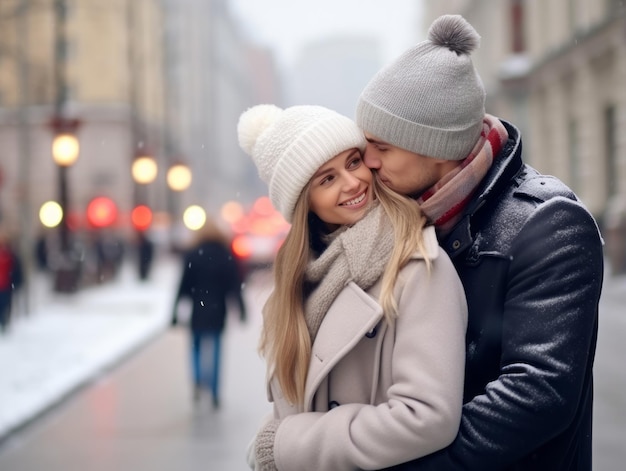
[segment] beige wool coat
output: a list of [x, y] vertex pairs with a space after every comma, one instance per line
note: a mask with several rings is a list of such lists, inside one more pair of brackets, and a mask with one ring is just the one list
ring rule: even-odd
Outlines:
[[325, 316], [314, 341], [306, 385], [304, 412], [298, 411], [284, 399], [275, 380], [268, 382], [268, 394], [275, 407], [271, 418], [281, 419], [274, 441], [274, 458], [278, 471], [334, 471], [364, 469], [379, 469], [409, 461], [447, 446], [455, 438], [460, 422], [463, 390], [467, 309], [463, 288], [450, 259], [438, 245], [434, 229], [430, 226], [423, 231], [427, 255], [432, 261], [431, 272], [418, 252], [400, 273], [395, 292], [399, 315], [393, 322], [387, 324], [377, 300], [380, 292], [380, 281], [366, 293], [351, 281], [340, 293]]

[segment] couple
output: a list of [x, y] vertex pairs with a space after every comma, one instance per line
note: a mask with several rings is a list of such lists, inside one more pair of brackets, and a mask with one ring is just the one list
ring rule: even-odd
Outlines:
[[459, 15], [446, 15], [433, 22], [427, 38], [376, 74], [360, 95], [354, 122], [330, 110], [314, 106], [296, 106], [283, 110], [271, 105], [258, 105], [242, 114], [238, 127], [240, 146], [253, 157], [274, 205], [293, 225], [275, 261], [275, 287], [266, 304], [260, 350], [268, 362], [268, 393], [275, 409], [260, 428], [248, 451], [248, 465], [257, 470], [341, 470], [389, 468], [400, 470], [591, 470], [592, 374], [603, 271], [602, 241], [593, 218], [566, 185], [522, 163], [520, 134], [515, 127], [484, 112], [484, 88], [469, 56], [480, 40], [475, 30]]

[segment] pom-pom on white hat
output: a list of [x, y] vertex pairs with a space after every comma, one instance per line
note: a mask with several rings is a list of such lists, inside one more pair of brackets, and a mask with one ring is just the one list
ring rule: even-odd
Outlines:
[[291, 223], [295, 205], [302, 191], [316, 171], [324, 164], [342, 152], [354, 148], [365, 151], [366, 143], [363, 133], [352, 120], [332, 110], [321, 106], [307, 105], [295, 106], [283, 109], [271, 104], [260, 104], [249, 109], [240, 116], [238, 124], [238, 138], [240, 147], [251, 156], [257, 167], [260, 178], [268, 185], [270, 199], [275, 208], [284, 216], [287, 221]]

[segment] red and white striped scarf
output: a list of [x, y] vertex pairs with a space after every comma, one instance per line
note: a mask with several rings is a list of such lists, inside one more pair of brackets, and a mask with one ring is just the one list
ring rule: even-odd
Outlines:
[[438, 234], [443, 235], [447, 234], [459, 219], [463, 209], [472, 197], [473, 193], [492, 165], [494, 157], [498, 155], [508, 138], [508, 134], [503, 124], [494, 116], [486, 114], [483, 121], [483, 127], [480, 138], [468, 156], [453, 170], [447, 174], [417, 200], [421, 208], [430, 221], [434, 223]]

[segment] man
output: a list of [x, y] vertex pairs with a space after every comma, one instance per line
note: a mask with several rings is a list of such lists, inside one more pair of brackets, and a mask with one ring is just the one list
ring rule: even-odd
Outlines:
[[440, 244], [449, 253], [464, 284], [469, 308], [469, 321], [466, 339], [466, 370], [463, 413], [457, 438], [449, 447], [417, 461], [398, 466], [402, 470], [591, 470], [592, 373], [598, 326], [598, 306], [603, 276], [603, 243], [593, 218], [570, 189], [554, 177], [541, 175], [522, 161], [521, 136], [515, 126], [484, 113], [484, 88], [469, 56], [481, 40], [473, 27], [457, 14], [438, 18], [429, 29], [429, 39], [412, 48], [375, 75], [360, 96], [355, 117], [369, 140], [364, 160], [391, 189], [415, 197], [437, 229]]

